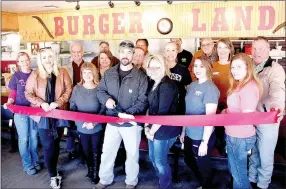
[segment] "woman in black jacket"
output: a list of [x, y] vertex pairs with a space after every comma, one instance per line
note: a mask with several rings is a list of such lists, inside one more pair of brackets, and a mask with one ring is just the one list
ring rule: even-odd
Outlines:
[[[166, 67], [163, 58], [155, 56], [151, 56], [147, 62], [147, 73], [150, 78], [154, 81], [150, 86], [148, 98], [149, 104], [149, 115], [172, 115], [176, 114], [177, 110], [178, 98], [178, 90], [175, 83], [168, 76], [170, 72]], [[159, 176], [159, 182], [160, 188], [173, 188], [172, 180], [171, 171], [170, 167], [168, 163], [168, 153], [170, 148], [176, 140], [181, 131], [181, 127], [177, 127], [164, 125], [153, 124], [151, 125], [146, 125], [145, 130], [145, 134], [148, 139], [149, 149], [149, 156], [155, 169]]]

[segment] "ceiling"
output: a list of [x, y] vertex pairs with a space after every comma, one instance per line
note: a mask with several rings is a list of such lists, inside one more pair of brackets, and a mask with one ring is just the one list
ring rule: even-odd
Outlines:
[[[71, 9], [75, 9], [76, 3], [77, 5], [76, 1], [71, 0], [63, 1], [4, 1], [2, 0], [2, 11], [13, 12], [17, 13], [32, 12], [44, 11], [51, 10]], [[109, 8], [108, 2], [110, 2], [107, 0], [105, 1], [79, 1], [79, 4], [82, 11], [82, 9], [101, 8]], [[114, 3], [114, 7], [117, 7], [136, 6], [134, 2], [135, 1], [111, 1]], [[139, 1], [141, 2], [141, 6], [146, 5], [154, 5], [167, 4], [167, 1]], [[173, 4], [186, 3], [186, 2], [190, 3], [201, 2], [203, 1], [173, 1]], [[59, 8], [54, 8], [44, 7], [46, 6], [55, 6]]]

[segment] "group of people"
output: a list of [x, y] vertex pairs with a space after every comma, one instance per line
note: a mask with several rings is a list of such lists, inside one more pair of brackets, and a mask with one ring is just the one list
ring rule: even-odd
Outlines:
[[[138, 39], [135, 46], [132, 41], [124, 40], [119, 45], [119, 59], [113, 56], [109, 49], [109, 44], [104, 41], [100, 43], [100, 54], [89, 63], [83, 60], [83, 47], [76, 43], [72, 44], [70, 49], [73, 62], [65, 68], [59, 68], [55, 54], [51, 49], [42, 49], [38, 54], [38, 69], [31, 71], [30, 60], [28, 53], [19, 53], [17, 59], [19, 71], [14, 74], [9, 82], [10, 94], [6, 104], [14, 104], [24, 106], [40, 107], [45, 111], [58, 109], [120, 117], [121, 118], [133, 119], [135, 115], [192, 115], [229, 114], [237, 112], [268, 112], [272, 108], [282, 111], [278, 116], [278, 122], [274, 124], [231, 126], [219, 127], [215, 128], [211, 125], [202, 125], [194, 127], [176, 127], [166, 125], [139, 123], [133, 121], [107, 124], [75, 121], [74, 125], [78, 132], [84, 159], [87, 163], [88, 171], [86, 177], [94, 183], [96, 188], [106, 188], [114, 183], [114, 174], [113, 170], [116, 156], [122, 140], [127, 156], [125, 165], [126, 179], [126, 188], [135, 188], [138, 182], [139, 166], [139, 146], [142, 136], [148, 138], [149, 152], [149, 157], [159, 178], [159, 188], [165, 189], [173, 187], [171, 170], [168, 161], [168, 151], [177, 139], [184, 143], [184, 161], [193, 172], [201, 187], [211, 187], [211, 155], [216, 142], [216, 138], [221, 138], [221, 144], [225, 141], [230, 173], [233, 178], [233, 188], [267, 188], [271, 181], [274, 159], [274, 152], [278, 137], [279, 122], [282, 118], [285, 105], [285, 72], [281, 65], [269, 58], [270, 45], [265, 37], [257, 37], [252, 44], [252, 58], [243, 53], [235, 54], [233, 46], [229, 39], [219, 39], [216, 46], [211, 38], [201, 38], [201, 50], [197, 51], [194, 55], [181, 48], [182, 39], [171, 39], [164, 47], [162, 55], [152, 55], [148, 50], [148, 41], [144, 39]], [[39, 163], [37, 144], [37, 135], [39, 134], [44, 152], [44, 160], [50, 176], [52, 188], [60, 188], [62, 178], [57, 169], [57, 163], [59, 155], [59, 144], [64, 128], [70, 126], [71, 122], [60, 119], [15, 114], [14, 118], [19, 137], [19, 149], [22, 159], [24, 171], [31, 176], [42, 169]], [[247, 164], [248, 150], [252, 150], [249, 160], [249, 171]]]

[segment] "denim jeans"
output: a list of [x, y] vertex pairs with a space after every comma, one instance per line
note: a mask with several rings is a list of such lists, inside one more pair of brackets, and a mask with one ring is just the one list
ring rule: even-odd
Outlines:
[[57, 165], [59, 154], [60, 148], [59, 144], [60, 144], [61, 137], [63, 133], [64, 129], [63, 127], [57, 127], [58, 138], [55, 138], [49, 134], [49, 130], [47, 129], [39, 129], [39, 134], [42, 145], [43, 145], [44, 155], [45, 164], [48, 170], [50, 177], [55, 177], [57, 174]]
[[208, 142], [208, 146], [207, 155], [203, 156], [198, 156], [199, 147], [201, 143], [201, 140], [193, 140], [187, 136], [185, 137], [184, 142], [184, 160], [185, 162], [192, 171], [196, 177], [200, 184], [200, 186], [206, 187], [211, 185], [211, 176], [212, 170], [211, 157], [213, 149], [215, 144], [216, 138], [215, 133], [212, 133], [212, 134]]
[[247, 167], [248, 151], [254, 147], [256, 141], [256, 137], [255, 135], [251, 137], [245, 138], [240, 138], [232, 137], [228, 135], [226, 135], [227, 150], [228, 156], [228, 162], [229, 168], [233, 178], [233, 188], [242, 188], [244, 189], [251, 188], [247, 173]]
[[170, 165], [168, 163], [168, 156], [169, 150], [176, 140], [177, 137], [176, 137], [166, 140], [158, 140], [154, 139], [153, 141], [149, 140], [148, 139], [149, 152], [149, 156], [152, 163], [159, 177], [159, 183], [160, 189], [169, 189], [173, 188], [172, 177]]
[[39, 164], [38, 147], [38, 137], [37, 139], [38, 130], [36, 124], [33, 120], [29, 118], [29, 116], [19, 114], [15, 114], [14, 116], [14, 120], [18, 135], [18, 145], [20, 154], [22, 159], [22, 163], [24, 171], [28, 171], [27, 170], [32, 168]]
[[252, 152], [252, 155], [250, 156], [249, 169], [249, 180], [252, 182], [257, 183], [257, 186], [261, 188], [268, 188], [269, 184], [270, 184], [273, 170], [274, 160], [274, 153], [278, 138], [279, 128], [279, 123], [274, 123], [276, 124], [265, 124], [257, 125], [256, 128], [256, 132], [257, 140]]

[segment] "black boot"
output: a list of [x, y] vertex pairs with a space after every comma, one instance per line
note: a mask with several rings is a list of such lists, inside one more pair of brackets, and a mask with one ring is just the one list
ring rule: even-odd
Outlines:
[[87, 156], [89, 157], [85, 157], [87, 164], [88, 172], [86, 176], [87, 179], [91, 181], [92, 181], [93, 177], [93, 154], [91, 153]]
[[97, 184], [99, 182], [99, 178], [98, 173], [99, 168], [98, 164], [99, 165], [97, 153], [95, 152], [93, 152], [93, 175], [92, 184]]
[[88, 180], [92, 181], [93, 177], [93, 167], [91, 166], [92, 167], [88, 166], [88, 172], [86, 176], [85, 176]]

